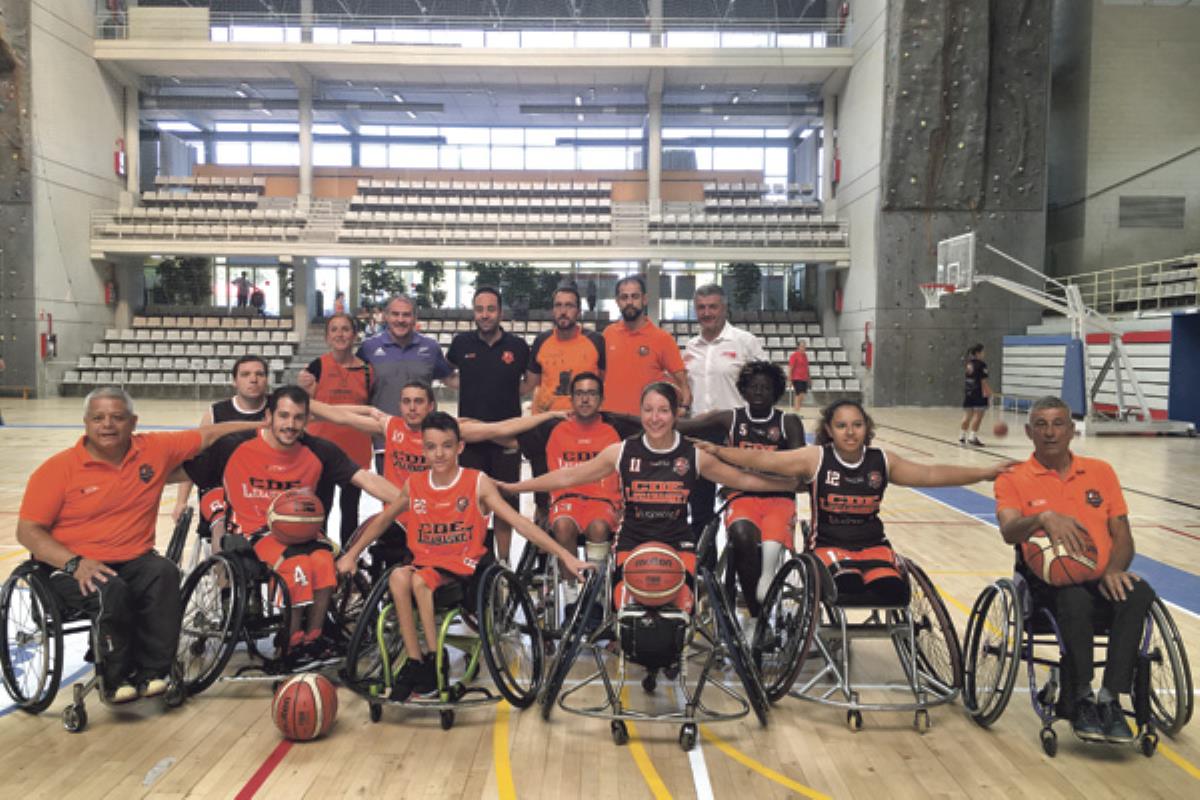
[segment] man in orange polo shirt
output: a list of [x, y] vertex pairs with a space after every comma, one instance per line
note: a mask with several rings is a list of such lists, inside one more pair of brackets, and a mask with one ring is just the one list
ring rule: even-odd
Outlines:
[[[1035, 448], [1032, 458], [996, 478], [997, 517], [1004, 540], [1017, 547], [1032, 536], [1044, 534], [1052, 543], [1073, 554], [1083, 554], [1087, 538], [1097, 547], [1099, 579], [1071, 586], [1051, 586], [1034, 575], [1018, 557], [1017, 568], [1028, 583], [1036, 605], [1048, 608], [1054, 615], [1065, 647], [1062, 668], [1064, 706], [1069, 709], [1073, 731], [1084, 741], [1131, 742], [1134, 737], [1118, 701], [1119, 694], [1130, 692], [1140, 637], [1154, 592], [1144, 580], [1127, 570], [1135, 553], [1127, 507], [1115, 471], [1104, 461], [1074, 455], [1069, 448], [1075, 430], [1068, 405], [1058, 397], [1048, 396], [1033, 402], [1025, 429]], [[1102, 686], [1097, 695], [1092, 692], [1095, 622], [1108, 622], [1110, 631]]]
[[154, 551], [156, 524], [163, 488], [178, 466], [222, 436], [258, 426], [256, 422], [227, 422], [179, 432], [134, 434], [137, 420], [129, 394], [116, 387], [94, 389], [85, 400], [85, 435], [71, 448], [52, 456], [30, 476], [19, 512], [17, 539], [44, 568], [54, 593], [67, 609], [84, 611], [97, 619], [99, 652], [95, 654], [101, 670], [102, 685], [114, 703], [164, 693], [177, 644], [181, 618], [178, 568]]
[[641, 394], [646, 385], [669, 378], [680, 391], [680, 408], [685, 412], [691, 408], [691, 392], [684, 364], [677, 345], [672, 336], [650, 322], [646, 315], [646, 286], [642, 277], [630, 274], [616, 285], [616, 300], [623, 319], [605, 328], [603, 335], [606, 346], [605, 398], [602, 410], [639, 416]]

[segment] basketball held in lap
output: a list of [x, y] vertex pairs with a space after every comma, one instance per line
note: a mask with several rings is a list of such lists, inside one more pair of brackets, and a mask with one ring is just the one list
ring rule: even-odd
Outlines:
[[1064, 546], [1053, 544], [1043, 531], [1038, 531], [1020, 546], [1023, 560], [1032, 573], [1046, 583], [1055, 586], [1067, 586], [1084, 583], [1098, 579], [1107, 565], [1100, 563], [1098, 550], [1090, 538], [1085, 536], [1085, 547], [1083, 553], [1076, 555], [1069, 554]]

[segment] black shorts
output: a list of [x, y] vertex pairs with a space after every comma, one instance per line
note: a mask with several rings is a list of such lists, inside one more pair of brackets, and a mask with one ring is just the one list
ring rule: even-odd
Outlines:
[[989, 399], [980, 395], [969, 395], [964, 398], [963, 404], [963, 408], [968, 409], [977, 409], [981, 410], [986, 409], [989, 405]]
[[808, 392], [809, 382], [806, 380], [793, 380], [792, 383], [795, 394], [803, 394]]
[[520, 450], [514, 448], [510, 450], [492, 442], [480, 442], [466, 445], [460, 459], [460, 466], [476, 469], [486, 474], [494, 480], [504, 482], [516, 482], [520, 480], [521, 464]]

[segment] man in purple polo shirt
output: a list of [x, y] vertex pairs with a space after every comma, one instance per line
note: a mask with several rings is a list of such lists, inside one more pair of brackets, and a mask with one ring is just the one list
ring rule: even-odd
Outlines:
[[[428, 383], [448, 376], [454, 371], [445, 358], [436, 340], [416, 332], [417, 312], [415, 303], [410, 296], [398, 295], [391, 299], [385, 307], [385, 330], [364, 340], [357, 353], [358, 357], [372, 365], [375, 379], [370, 396], [371, 405], [391, 415], [398, 414], [401, 390], [409, 381], [420, 380]], [[376, 436], [374, 440], [377, 470], [382, 475], [381, 461], [384, 445], [383, 438]]]

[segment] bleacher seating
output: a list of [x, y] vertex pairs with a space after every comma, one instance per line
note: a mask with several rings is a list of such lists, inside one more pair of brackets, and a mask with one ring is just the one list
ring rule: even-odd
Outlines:
[[187, 315], [147, 315], [135, 317], [132, 329], [107, 329], [103, 340], [93, 344], [90, 355], [80, 357], [76, 368], [65, 373], [63, 383], [64, 394], [82, 393], [97, 385], [112, 384], [122, 385], [137, 393], [145, 386], [181, 386], [166, 396], [192, 396], [201, 398], [227, 395], [231, 367], [238, 357], [248, 354], [260, 355], [267, 361], [272, 384], [278, 384], [296, 349], [292, 320], [240, 315], [229, 316], [201, 312]]

